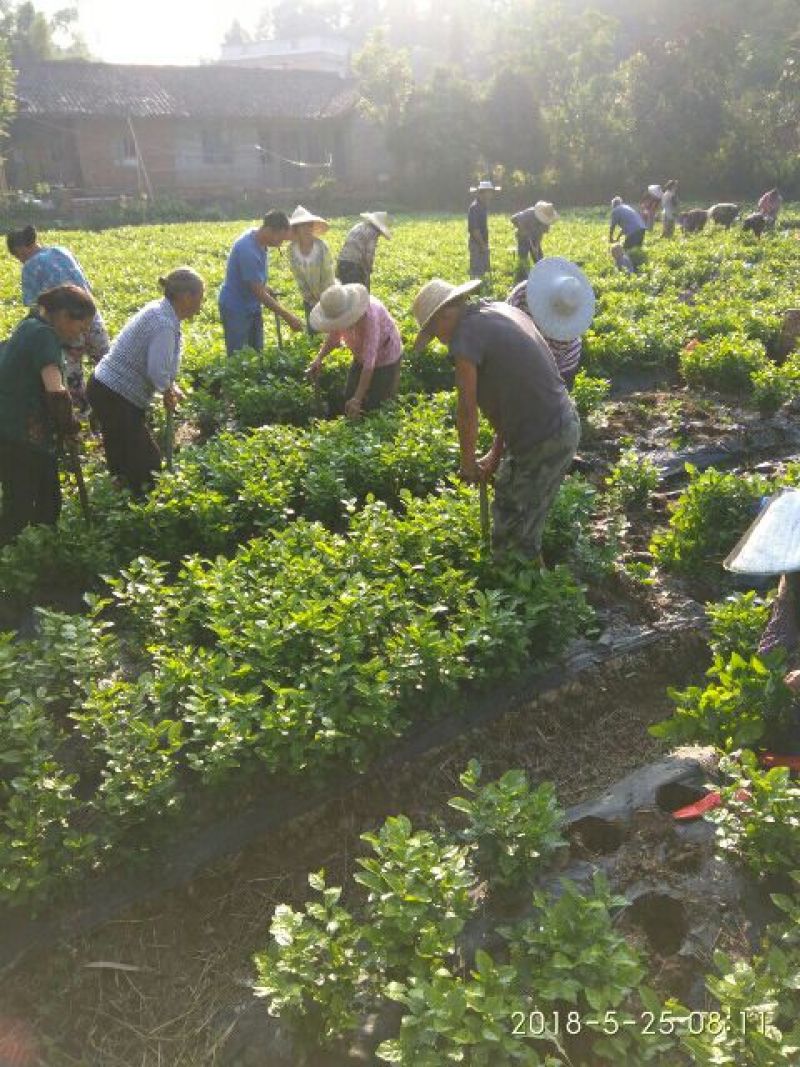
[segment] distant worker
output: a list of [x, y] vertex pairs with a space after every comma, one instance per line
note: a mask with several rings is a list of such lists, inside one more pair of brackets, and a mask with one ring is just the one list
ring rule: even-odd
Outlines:
[[65, 364], [62, 349], [75, 344], [88, 331], [96, 313], [96, 307], [88, 291], [69, 284], [55, 287], [40, 294], [35, 309], [17, 327], [0, 352], [0, 482], [2, 486], [2, 513], [0, 517], [0, 545], [5, 545], [28, 525], [55, 525], [62, 509], [57, 459], [58, 438], [75, 438], [80, 430], [65, 383]]
[[[61, 285], [74, 285], [91, 294], [91, 288], [83, 270], [73, 254], [61, 245], [44, 246], [39, 244], [37, 230], [30, 224], [23, 229], [8, 233], [6, 238], [8, 250], [22, 265], [22, 301], [27, 308], [35, 308], [40, 293]], [[87, 332], [73, 344], [65, 347], [66, 381], [74, 402], [80, 409], [86, 406], [83, 358], [85, 353], [93, 366], [110, 348], [110, 340], [101, 315], [97, 312]]]
[[630, 274], [635, 273], [635, 265], [620, 243], [615, 243], [610, 246], [611, 255], [619, 271]]
[[582, 336], [590, 326], [595, 311], [595, 295], [587, 276], [575, 264], [561, 257], [548, 257], [536, 264], [527, 279], [514, 287], [507, 298], [508, 303], [529, 315], [547, 343], [552, 353], [564, 384], [571, 390], [579, 369], [582, 352]]
[[535, 205], [511, 216], [511, 221], [516, 230], [518, 259], [515, 283], [527, 279], [530, 268], [543, 258], [542, 239], [559, 217], [552, 203], [539, 200]]
[[329, 223], [324, 219], [313, 214], [299, 204], [289, 219], [291, 231], [291, 243], [289, 255], [290, 268], [302, 295], [307, 327], [312, 333], [309, 321], [310, 313], [324, 291], [334, 284], [334, 267], [332, 255], [327, 244], [322, 238], [329, 228]]
[[708, 218], [717, 225], [730, 229], [737, 218], [740, 210], [739, 205], [734, 203], [725, 202], [712, 205], [708, 210]]
[[345, 413], [348, 418], [357, 419], [365, 412], [373, 411], [395, 396], [398, 389], [403, 348], [399, 328], [385, 306], [362, 285], [352, 283], [347, 285], [335, 284], [325, 291], [311, 313], [310, 320], [313, 331], [326, 333], [327, 337], [307, 372], [309, 377], [316, 380], [326, 356], [343, 343], [349, 348], [353, 357], [345, 388]]
[[648, 231], [652, 230], [657, 216], [662, 206], [663, 191], [661, 186], [657, 184], [651, 184], [648, 188], [640, 203], [639, 211], [642, 218]]
[[678, 182], [675, 178], [664, 184], [662, 200], [662, 238], [670, 238], [674, 236], [679, 207], [678, 190]]
[[762, 212], [758, 211], [748, 215], [743, 219], [742, 226], [743, 231], [752, 233], [756, 238], [761, 238], [767, 227], [767, 220]]
[[196, 316], [202, 304], [205, 290], [203, 279], [191, 269], [185, 267], [174, 270], [158, 281], [164, 297], [151, 302], [130, 318], [114, 341], [110, 351], [98, 364], [88, 383], [87, 396], [100, 423], [105, 455], [109, 471], [122, 487], [139, 497], [152, 486], [154, 475], [161, 467], [161, 452], [146, 422], [146, 415], [155, 393], [161, 393], [165, 409], [174, 411], [183, 395], [177, 383], [182, 351], [181, 322]]
[[469, 192], [476, 196], [469, 207], [467, 216], [469, 260], [469, 271], [471, 279], [481, 279], [491, 270], [488, 223], [488, 204], [491, 193], [502, 191], [489, 180], [481, 180], [477, 186], [471, 187]]
[[358, 223], [348, 232], [338, 258], [336, 276], [342, 284], [361, 284], [369, 290], [378, 241], [381, 236], [390, 241], [392, 237], [389, 222], [389, 215], [383, 211], [361, 213], [360, 217], [362, 221]]
[[758, 210], [765, 218], [767, 228], [771, 229], [775, 227], [777, 219], [783, 204], [783, 199], [779, 189], [776, 187], [762, 195], [758, 203]]
[[618, 229], [624, 238], [623, 245], [626, 252], [642, 247], [646, 231], [645, 223], [640, 214], [631, 206], [623, 202], [621, 197], [615, 196], [611, 203], [611, 220], [609, 236], [609, 243], [614, 244], [616, 237], [616, 232]]
[[709, 214], [706, 209], [693, 209], [681, 214], [678, 221], [684, 234], [687, 235], [702, 232], [708, 222]]
[[262, 307], [266, 308], [285, 321], [293, 331], [303, 330], [302, 321], [280, 304], [268, 286], [268, 249], [279, 247], [291, 238], [289, 219], [282, 211], [272, 210], [265, 215], [261, 226], [247, 230], [234, 242], [227, 262], [225, 278], [219, 294], [219, 310], [224, 332], [227, 355], [231, 355], [247, 346], [261, 352], [264, 346], [264, 329]]
[[[457, 286], [436, 278], [422, 287], [413, 304], [413, 314], [419, 326], [416, 349], [423, 348], [433, 336], [448, 346], [454, 364], [458, 396], [456, 421], [459, 439], [461, 476], [470, 483], [486, 482], [495, 477], [492, 542], [495, 553], [512, 551], [541, 562], [542, 537], [547, 515], [576, 454], [580, 436], [580, 421], [547, 344], [527, 314], [503, 302], [484, 301], [468, 304], [466, 299], [480, 287], [477, 280]], [[490, 451], [483, 457], [476, 455], [480, 411], [485, 415], [496, 434]]]

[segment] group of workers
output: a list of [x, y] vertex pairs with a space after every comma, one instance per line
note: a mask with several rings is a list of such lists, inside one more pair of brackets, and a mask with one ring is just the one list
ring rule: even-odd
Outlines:
[[[541, 201], [513, 216], [519, 261], [515, 284], [505, 301], [473, 300], [489, 267], [488, 197], [498, 191], [491, 181], [479, 182], [467, 217], [471, 281], [459, 286], [436, 278], [423, 285], [411, 309], [418, 325], [417, 349], [435, 337], [447, 346], [455, 371], [461, 475], [469, 482], [495, 481], [493, 547], [539, 558], [545, 519], [559, 486], [577, 451], [581, 425], [569, 393], [581, 360], [581, 338], [594, 317], [595, 295], [585, 274], [567, 259], [543, 256], [542, 239], [559, 217], [552, 203]], [[22, 263], [23, 302], [31, 311], [0, 351], [0, 480], [3, 492], [0, 546], [31, 524], [55, 524], [61, 507], [56, 445], [75, 440], [81, 425], [76, 413], [90, 408], [101, 433], [108, 468], [116, 483], [139, 497], [148, 490], [161, 466], [161, 452], [146, 418], [154, 395], [159, 393], [168, 412], [178, 406], [183, 322], [199, 313], [206, 292], [202, 277], [184, 266], [159, 279], [162, 295], [135, 314], [111, 343], [82, 267], [66, 248], [41, 245], [33, 226], [7, 234], [8, 251]], [[269, 285], [269, 250], [290, 242], [289, 264], [302, 300], [307, 331], [324, 339], [306, 374], [315, 381], [328, 354], [342, 344], [353, 354], [343, 399], [346, 417], [356, 419], [397, 395], [403, 350], [400, 331], [390, 312], [369, 290], [379, 240], [393, 237], [386, 212], [364, 212], [346, 237], [335, 263], [324, 237], [329, 222], [299, 205], [291, 216], [274, 209], [232, 244], [219, 297], [219, 310], [228, 356], [246, 346], [264, 349], [264, 307], [295, 332], [305, 326]], [[668, 237], [677, 211], [677, 181], [651, 188], [643, 214], [614, 197], [609, 240], [619, 269], [633, 270], [629, 252], [640, 247], [660, 205]], [[479, 412], [485, 414], [495, 433], [487, 455], [477, 455]], [[781, 206], [773, 201], [758, 206], [774, 218]], [[85, 355], [94, 366], [86, 384], [82, 372]]]

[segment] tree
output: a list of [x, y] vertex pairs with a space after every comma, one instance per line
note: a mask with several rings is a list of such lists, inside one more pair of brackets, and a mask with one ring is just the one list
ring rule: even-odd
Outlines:
[[0, 137], [5, 138], [11, 121], [15, 113], [16, 108], [15, 93], [15, 81], [14, 72], [11, 61], [10, 51], [5, 41], [0, 40]]
[[370, 33], [362, 50], [353, 58], [352, 67], [357, 78], [364, 112], [387, 129], [391, 133], [401, 121], [405, 107], [413, 88], [412, 76], [408, 53], [389, 46], [385, 29], [379, 28]]
[[257, 38], [293, 38], [310, 35], [336, 33], [341, 29], [344, 15], [341, 4], [334, 0], [279, 0], [263, 10], [257, 26], [256, 33]]
[[223, 39], [224, 45], [241, 45], [247, 42], [251, 39], [249, 34], [242, 26], [238, 19], [235, 19], [227, 31]]
[[10, 0], [0, 0], [0, 39], [8, 43], [13, 63], [17, 66], [34, 61], [67, 58], [90, 58], [87, 47], [76, 28], [78, 14], [76, 8], [64, 8], [49, 17], [38, 11], [32, 2], [15, 3]]

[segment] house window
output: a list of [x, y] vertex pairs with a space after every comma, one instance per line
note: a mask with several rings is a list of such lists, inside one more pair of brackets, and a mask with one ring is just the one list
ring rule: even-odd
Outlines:
[[137, 166], [137, 156], [136, 143], [131, 133], [127, 132], [122, 135], [118, 140], [116, 146], [116, 161], [119, 165], [130, 166]]
[[204, 164], [214, 165], [231, 163], [233, 157], [230, 140], [228, 134], [220, 128], [210, 127], [202, 129], [202, 156]]

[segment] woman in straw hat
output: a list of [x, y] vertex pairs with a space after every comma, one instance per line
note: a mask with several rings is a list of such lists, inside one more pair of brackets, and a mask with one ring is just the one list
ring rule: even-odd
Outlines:
[[362, 221], [356, 224], [348, 233], [339, 255], [336, 274], [339, 281], [343, 284], [361, 284], [369, 291], [378, 240], [382, 235], [387, 241], [391, 239], [388, 214], [382, 211], [362, 213], [360, 217]]
[[[477, 279], [458, 287], [436, 278], [425, 285], [414, 302], [413, 313], [420, 327], [416, 345], [422, 348], [433, 335], [447, 345], [454, 363], [458, 398], [457, 417], [462, 477], [471, 482], [485, 482], [495, 476], [493, 523], [493, 547], [495, 552], [512, 551], [540, 560], [542, 536], [548, 512], [577, 451], [581, 424], [547, 345], [527, 315], [503, 302], [466, 303], [467, 297], [481, 286]], [[496, 431], [492, 449], [483, 457], [476, 456], [480, 410]]]
[[552, 203], [539, 200], [535, 205], [511, 216], [511, 221], [516, 230], [517, 238], [518, 264], [514, 282], [518, 283], [526, 279], [530, 268], [544, 258], [542, 247], [542, 239], [559, 217]]
[[397, 394], [403, 349], [399, 329], [385, 306], [361, 284], [334, 284], [324, 292], [310, 316], [311, 327], [317, 332], [327, 333], [327, 337], [307, 373], [313, 380], [319, 375], [325, 357], [342, 343], [349, 348], [353, 356], [345, 388], [345, 415], [355, 420], [365, 411], [372, 411]]
[[594, 316], [595, 296], [591, 284], [585, 274], [574, 263], [559, 257], [551, 257], [541, 260], [531, 271], [528, 279], [514, 287], [507, 298], [508, 303], [529, 315], [545, 339], [554, 357], [560, 374], [569, 391], [578, 372], [582, 351], [582, 335], [588, 328]]
[[334, 269], [332, 256], [327, 243], [320, 238], [329, 228], [329, 223], [324, 219], [311, 213], [299, 204], [289, 219], [291, 234], [289, 265], [302, 296], [308, 331], [312, 332], [309, 319], [311, 310], [325, 290], [334, 283]]

